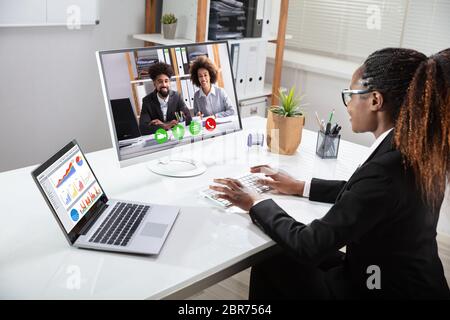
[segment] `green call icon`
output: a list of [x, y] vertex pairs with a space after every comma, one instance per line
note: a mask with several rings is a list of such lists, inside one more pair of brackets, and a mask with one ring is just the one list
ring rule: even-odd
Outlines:
[[155, 139], [160, 145], [168, 140], [168, 136], [167, 131], [162, 128], [160, 128], [156, 130], [155, 135]]
[[174, 137], [174, 138], [179, 140], [183, 139], [185, 131], [184, 126], [180, 124], [176, 124], [172, 129], [172, 133]]
[[189, 126], [189, 130], [192, 135], [198, 135], [201, 131], [202, 126], [201, 125], [200, 123], [196, 121], [192, 121]]

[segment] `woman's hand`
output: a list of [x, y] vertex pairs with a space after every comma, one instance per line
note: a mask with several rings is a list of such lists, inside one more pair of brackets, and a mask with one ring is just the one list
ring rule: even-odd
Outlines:
[[234, 205], [248, 212], [253, 205], [255, 201], [259, 199], [259, 195], [246, 188], [236, 179], [227, 178], [225, 179], [214, 179], [214, 183], [215, 182], [220, 184], [224, 186], [210, 186], [210, 189], [220, 192], [217, 197], [230, 201]]
[[288, 195], [292, 195], [303, 196], [303, 192], [305, 183], [306, 182], [297, 180], [287, 174], [274, 169], [267, 165], [261, 165], [250, 168], [251, 173], [262, 173], [271, 178], [272, 179], [261, 179], [257, 181], [264, 185], [266, 185], [279, 192]]

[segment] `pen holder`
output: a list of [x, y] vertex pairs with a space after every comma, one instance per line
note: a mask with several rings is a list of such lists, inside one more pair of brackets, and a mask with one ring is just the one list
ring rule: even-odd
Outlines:
[[323, 159], [337, 158], [340, 140], [340, 135], [338, 134], [336, 135], [326, 134], [322, 131], [318, 131], [317, 141], [316, 148], [316, 154]]

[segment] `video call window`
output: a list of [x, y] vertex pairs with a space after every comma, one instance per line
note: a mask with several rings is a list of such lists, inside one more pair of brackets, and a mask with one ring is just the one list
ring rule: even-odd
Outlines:
[[[190, 143], [241, 130], [241, 124], [229, 56], [227, 43], [218, 41], [201, 44], [192, 44], [176, 46], [150, 47], [121, 50], [103, 51], [98, 53], [100, 73], [103, 78], [104, 92], [109, 105], [108, 113], [114, 125], [114, 134], [113, 141], [118, 150], [119, 160], [123, 160], [153, 152], [171, 148], [177, 145]], [[167, 103], [163, 96], [166, 90], [165, 85], [158, 92], [158, 86], [151, 78], [150, 69], [162, 63], [169, 65], [173, 71], [173, 75], [169, 78], [169, 91]]]

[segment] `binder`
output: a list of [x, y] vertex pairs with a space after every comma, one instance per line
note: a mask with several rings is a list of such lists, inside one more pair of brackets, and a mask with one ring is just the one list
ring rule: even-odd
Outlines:
[[265, 0], [245, 0], [246, 12], [246, 18], [247, 20], [245, 34], [246, 37], [262, 37], [262, 27], [264, 18], [264, 14]]
[[182, 93], [182, 97], [185, 104], [189, 109], [192, 109], [191, 103], [189, 95], [188, 87], [187, 82], [189, 80], [179, 80], [181, 81]]
[[165, 63], [165, 59], [163, 49], [158, 49], [157, 52], [159, 61]]
[[245, 58], [247, 66], [247, 80], [245, 88], [245, 95], [254, 94], [259, 94], [263, 92], [264, 87], [264, 83], [266, 62], [266, 41], [256, 41], [248, 43], [248, 50]]
[[264, 0], [264, 13], [263, 18], [262, 33], [262, 37], [267, 38], [271, 37], [271, 29], [272, 21], [271, 23], [272, 7], [272, 0]]
[[263, 41], [257, 43], [259, 47], [257, 51], [257, 64], [258, 66], [255, 79], [256, 82], [255, 87], [256, 92], [261, 93], [264, 91], [265, 76], [267, 57], [267, 42]]
[[246, 17], [246, 25], [245, 36], [248, 37], [252, 37], [253, 33], [253, 24], [255, 17], [256, 3], [254, 3], [258, 0], [244, 0], [245, 5]]
[[171, 65], [171, 66], [173, 65], [171, 61], [169, 50], [170, 49], [162, 49], [164, 50], [165, 62], [167, 64]]
[[231, 50], [230, 48], [231, 56], [231, 62], [232, 66], [233, 78], [236, 84], [237, 73], [239, 56], [239, 44], [231, 44]]
[[258, 73], [259, 75], [258, 68], [260, 67], [258, 64], [258, 52], [259, 46], [257, 42], [245, 43], [245, 45], [248, 46], [247, 51], [246, 58], [245, 58], [247, 66], [246, 78], [245, 93], [246, 95], [253, 94], [257, 92], [256, 85], [256, 78]]
[[187, 48], [183, 47], [181, 49], [181, 54], [183, 62], [184, 70], [185, 74], [189, 74], [190, 73], [189, 62], [187, 56], [186, 49]]
[[179, 75], [181, 76], [185, 75], [184, 68], [184, 66], [181, 54], [181, 49], [179, 48], [175, 48], [176, 58], [177, 59], [178, 71]]
[[248, 59], [247, 60], [248, 55], [248, 51], [249, 43], [245, 42], [241, 42], [243, 43], [238, 44], [237, 64], [236, 79], [235, 83], [237, 96], [238, 96], [238, 100], [245, 96], [246, 92], [247, 77]]
[[185, 81], [187, 81], [189, 96], [190, 101], [192, 109], [194, 106], [194, 95], [198, 88], [194, 88], [194, 86], [190, 80], [191, 79], [187, 80]]
[[261, 37], [262, 35], [262, 31], [264, 15], [264, 11], [265, 1], [263, 0], [256, 0], [256, 9], [254, 22], [252, 32], [252, 37]]

